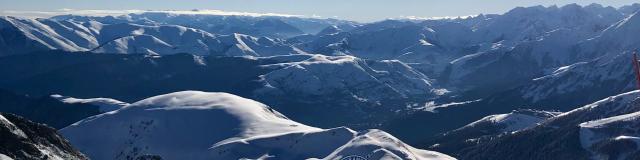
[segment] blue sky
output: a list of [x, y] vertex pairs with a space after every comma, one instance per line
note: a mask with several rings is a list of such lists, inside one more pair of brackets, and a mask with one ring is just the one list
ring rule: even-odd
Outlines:
[[481, 13], [503, 13], [517, 6], [552, 5], [563, 5], [571, 3], [576, 3], [584, 5], [592, 3], [598, 3], [615, 7], [640, 2], [636, 0], [511, 0], [387, 0], [0, 0], [0, 14], [9, 15], [29, 15], [28, 13], [36, 11], [51, 11], [60, 12], [64, 9], [83, 10], [174, 10], [211, 9], [227, 11], [263, 13], [273, 13], [311, 16], [315, 15], [327, 18], [337, 18], [367, 22], [391, 18], [396, 18], [412, 16], [419, 17], [449, 17], [473, 15]]

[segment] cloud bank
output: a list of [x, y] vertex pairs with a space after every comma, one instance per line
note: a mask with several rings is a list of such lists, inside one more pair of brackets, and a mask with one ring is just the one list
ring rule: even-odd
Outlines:
[[59, 15], [66, 15], [70, 14], [74, 15], [93, 16], [117, 16], [129, 14], [135, 14], [152, 12], [153, 13], [162, 13], [179, 14], [202, 15], [223, 15], [250, 16], [254, 17], [267, 16], [295, 17], [306, 17], [302, 15], [283, 14], [275, 13], [261, 13], [243, 12], [239, 12], [216, 10], [209, 10], [211, 9], [203, 10], [88, 10], [66, 9], [60, 9], [53, 11], [16, 11], [14, 10], [0, 11], [0, 14], [6, 16], [26, 17], [31, 18], [46, 18]]

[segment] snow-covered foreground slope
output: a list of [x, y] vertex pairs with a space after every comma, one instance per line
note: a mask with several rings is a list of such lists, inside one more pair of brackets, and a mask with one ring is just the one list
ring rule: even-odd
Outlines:
[[636, 137], [640, 137], [637, 127], [640, 120], [638, 116], [640, 109], [640, 91], [633, 91], [626, 93], [609, 97], [593, 103], [556, 116], [543, 121], [539, 125], [513, 133], [501, 135], [468, 148], [458, 148], [457, 153], [449, 153], [465, 159], [633, 159], [639, 157], [638, 147]]
[[71, 104], [90, 104], [94, 106], [98, 106], [101, 113], [102, 112], [108, 112], [119, 109], [127, 105], [129, 105], [128, 103], [109, 98], [96, 98], [82, 99], [64, 96], [56, 94], [49, 96], [55, 99], [59, 100], [64, 103]]
[[12, 114], [1, 113], [0, 116], [0, 159], [4, 160], [19, 159], [40, 159], [63, 160], [83, 160], [88, 158], [72, 147], [55, 129], [42, 124], [36, 123]]
[[195, 91], [182, 91], [153, 97], [136, 102], [121, 109], [85, 119], [61, 130], [71, 143], [93, 159], [125, 159], [148, 155], [160, 156], [164, 159], [219, 159], [262, 158], [295, 159], [317, 158], [336, 159], [354, 155], [376, 159], [386, 158], [401, 159], [452, 159], [454, 158], [435, 152], [416, 149], [403, 143], [387, 133], [377, 130], [372, 130], [357, 132], [347, 128], [320, 129], [295, 122], [262, 103], [225, 93], [211, 93]]

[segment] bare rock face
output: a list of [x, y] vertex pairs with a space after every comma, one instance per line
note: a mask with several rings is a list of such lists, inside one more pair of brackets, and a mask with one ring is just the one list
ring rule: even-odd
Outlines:
[[67, 140], [60, 136], [55, 129], [45, 125], [33, 122], [18, 116], [12, 114], [0, 113], [0, 157], [12, 159], [58, 159], [81, 160], [89, 159], [70, 145]]

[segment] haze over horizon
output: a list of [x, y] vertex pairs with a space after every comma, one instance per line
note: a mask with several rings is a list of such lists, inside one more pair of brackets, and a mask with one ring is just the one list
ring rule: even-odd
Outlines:
[[455, 17], [482, 14], [497, 14], [506, 12], [514, 7], [526, 7], [539, 5], [548, 6], [554, 5], [561, 6], [574, 3], [585, 5], [596, 3], [606, 6], [620, 7], [626, 5], [630, 5], [638, 2], [633, 0], [619, 0], [615, 1], [599, 0], [586, 0], [578, 2], [573, 2], [566, 0], [515, 1], [495, 0], [489, 0], [482, 3], [475, 3], [471, 0], [439, 1], [428, 0], [424, 1], [418, 0], [404, 0], [400, 2], [391, 4], [387, 3], [383, 0], [353, 0], [344, 2], [339, 0], [311, 1], [280, 0], [270, 1], [248, 0], [186, 0], [180, 1], [174, 0], [154, 1], [150, 0], [128, 1], [121, 0], [103, 1], [89, 0], [85, 1], [65, 0], [53, 0], [46, 4], [36, 0], [24, 0], [20, 1], [10, 0], [0, 0], [0, 15], [28, 17], [44, 17], [65, 14], [93, 14], [100, 15], [123, 14], [137, 11], [150, 10], [191, 10], [195, 9], [206, 10], [214, 10], [218, 13], [244, 14], [291, 15], [321, 18], [333, 18], [366, 22], [376, 21], [393, 18], [410, 18]]

